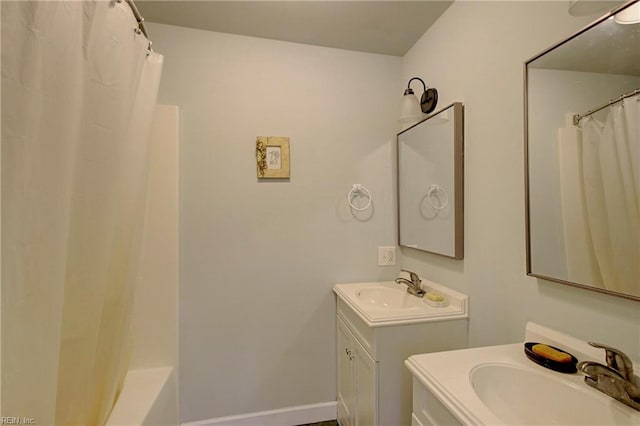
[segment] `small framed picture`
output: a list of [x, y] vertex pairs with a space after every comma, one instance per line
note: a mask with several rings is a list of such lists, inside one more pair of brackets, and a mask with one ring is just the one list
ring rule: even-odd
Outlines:
[[286, 179], [290, 178], [290, 166], [289, 137], [272, 137], [258, 136], [256, 142], [257, 177], [260, 179]]

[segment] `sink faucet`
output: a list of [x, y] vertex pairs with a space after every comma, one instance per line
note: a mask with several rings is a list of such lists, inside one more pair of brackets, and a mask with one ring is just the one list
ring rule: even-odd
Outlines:
[[407, 278], [401, 277], [395, 279], [395, 282], [399, 284], [407, 284], [407, 292], [417, 297], [421, 298], [425, 296], [425, 291], [421, 287], [421, 280], [417, 274], [413, 272], [406, 270], [401, 270], [401, 272], [405, 272], [409, 274], [410, 280], [405, 279]]
[[640, 411], [640, 378], [634, 375], [633, 370], [633, 364], [629, 357], [620, 350], [599, 343], [589, 342], [591, 346], [604, 349], [606, 365], [591, 361], [583, 361], [578, 364], [578, 368], [585, 376], [585, 382], [589, 385], [615, 399], [639, 411]]

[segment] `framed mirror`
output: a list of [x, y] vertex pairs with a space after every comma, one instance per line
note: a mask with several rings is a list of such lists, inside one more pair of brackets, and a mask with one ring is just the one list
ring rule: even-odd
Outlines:
[[463, 259], [463, 104], [458, 102], [446, 107], [397, 135], [398, 231], [399, 245], [458, 259]]
[[624, 15], [640, 7], [639, 1], [631, 1], [607, 14], [576, 34], [525, 62], [525, 116], [527, 275], [640, 301], [640, 23], [625, 23]]

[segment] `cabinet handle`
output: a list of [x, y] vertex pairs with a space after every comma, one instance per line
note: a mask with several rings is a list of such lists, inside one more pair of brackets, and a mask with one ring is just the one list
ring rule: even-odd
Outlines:
[[348, 356], [349, 360], [353, 360], [354, 357], [353, 352], [353, 351], [347, 348], [345, 348], [346, 355]]

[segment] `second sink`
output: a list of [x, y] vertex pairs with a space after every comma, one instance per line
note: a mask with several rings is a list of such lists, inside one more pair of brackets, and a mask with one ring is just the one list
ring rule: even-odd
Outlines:
[[569, 381], [562, 379], [562, 375], [554, 377], [512, 364], [487, 363], [478, 365], [471, 371], [470, 378], [473, 389], [482, 402], [502, 421], [506, 424], [539, 425], [550, 425], [554, 424], [565, 425], [573, 424], [586, 425], [637, 425], [638, 419], [583, 385], [578, 386]]
[[524, 342], [544, 342], [568, 351], [580, 360], [596, 360], [602, 357], [600, 351], [581, 340], [553, 329], [529, 322], [526, 327], [523, 343], [471, 348], [462, 350], [416, 355], [411, 356], [405, 363], [414, 376], [414, 381], [419, 383], [424, 396], [419, 396], [418, 415], [422, 405], [429, 406], [436, 400], [438, 409], [429, 409], [431, 413], [445, 413], [429, 424], [497, 425], [640, 425], [640, 413], [586, 384], [582, 374], [567, 374], [554, 371], [531, 361], [525, 354]]

